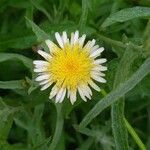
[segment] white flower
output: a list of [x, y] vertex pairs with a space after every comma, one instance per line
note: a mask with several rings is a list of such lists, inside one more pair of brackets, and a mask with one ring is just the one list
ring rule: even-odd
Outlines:
[[77, 91], [81, 97], [85, 102], [87, 99], [91, 99], [92, 94], [91, 87], [99, 92], [100, 90], [99, 86], [93, 81], [104, 83], [107, 81], [103, 77], [106, 75], [102, 72], [107, 70], [107, 67], [101, 65], [106, 62], [106, 58], [98, 58], [101, 54], [104, 48], [97, 45], [95, 45], [96, 40], [88, 41], [85, 45], [84, 43], [86, 36], [85, 34], [79, 37], [79, 32], [77, 31], [71, 34], [71, 39], [69, 40], [65, 31], [64, 33], [63, 31], [62, 36], [57, 32], [55, 34], [56, 39], [59, 45], [59, 46], [55, 45], [52, 41], [48, 40], [45, 41], [49, 49], [49, 54], [39, 49], [38, 52], [45, 60], [36, 60], [33, 62], [35, 66], [34, 72], [38, 72], [38, 76], [36, 79], [42, 87], [41, 90], [46, 90], [49, 86], [53, 86], [52, 87], [49, 98], [51, 99], [55, 96], [55, 102], [61, 103], [64, 99], [66, 95], [73, 105], [77, 98]]

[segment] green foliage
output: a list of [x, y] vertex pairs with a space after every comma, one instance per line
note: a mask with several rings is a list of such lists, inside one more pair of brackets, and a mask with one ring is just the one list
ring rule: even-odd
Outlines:
[[150, 8], [148, 7], [135, 7], [131, 8], [127, 8], [119, 11], [113, 14], [109, 17], [103, 22], [102, 27], [106, 27], [118, 22], [122, 22], [120, 23], [136, 18], [141, 18], [148, 17], [146, 18], [150, 17]]
[[[105, 150], [150, 149], [150, 104], [149, 100], [150, 96], [150, 6], [150, 0], [137, 1], [109, 0], [71, 0], [46, 0], [20, 0], [0, 0], [0, 15], [1, 19], [0, 24], [0, 150], [64, 150], [68, 149], [87, 150]], [[102, 90], [101, 93], [93, 92], [92, 101], [84, 102], [78, 97], [77, 102], [72, 106], [66, 97], [62, 104], [55, 104], [52, 100], [48, 100], [50, 88], [44, 91], [40, 91], [39, 86], [35, 81], [35, 75], [33, 71], [33, 61], [40, 58], [37, 54], [38, 47], [43, 47], [45, 51], [49, 51], [45, 43], [46, 38], [55, 41], [53, 33], [65, 31], [69, 34], [77, 29], [82, 33], [87, 34], [87, 39], [96, 39], [97, 44], [106, 48], [102, 56], [108, 58], [108, 70], [106, 74], [107, 82], [105, 85], [99, 84]]]
[[0, 88], [3, 89], [23, 89], [23, 81], [21, 80], [17, 80], [15, 81], [0, 81]]
[[90, 111], [84, 118], [82, 122], [81, 122], [79, 127], [82, 128], [89, 124], [92, 120], [93, 119], [98, 115], [100, 115], [98, 114], [107, 107], [109, 106], [116, 101], [120, 99], [119, 98], [126, 94], [129, 91], [137, 85], [135, 84], [138, 84], [148, 73], [149, 75], [150, 69], [149, 71], [150, 65], [150, 58], [148, 58], [139, 69], [140, 70], [138, 70], [126, 81], [112, 91], [105, 97], [98, 102], [94, 107], [94, 108], [90, 110]]
[[[125, 103], [124, 102], [125, 98], [123, 95], [120, 99], [120, 101], [113, 104], [112, 107], [111, 113], [112, 121], [112, 127], [115, 140], [116, 144], [116, 148], [121, 150], [122, 149], [128, 149], [127, 134], [126, 128], [124, 124], [123, 117], [124, 119], [124, 107]], [[134, 63], [134, 61], [137, 57], [138, 59], [138, 53], [134, 50], [133, 49], [129, 44], [128, 46], [122, 57], [118, 66], [118, 68], [116, 72], [115, 78], [113, 86], [114, 89], [120, 84], [127, 80], [132, 72], [132, 67], [131, 67]]]

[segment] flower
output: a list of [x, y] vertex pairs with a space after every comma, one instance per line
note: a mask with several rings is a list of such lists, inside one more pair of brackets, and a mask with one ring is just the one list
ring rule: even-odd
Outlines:
[[93, 81], [104, 83], [107, 81], [103, 77], [106, 75], [102, 72], [107, 70], [107, 67], [101, 65], [106, 62], [106, 58], [96, 58], [100, 56], [104, 48], [97, 45], [95, 45], [96, 40], [88, 41], [85, 45], [84, 43], [86, 36], [85, 34], [79, 37], [79, 31], [74, 32], [76, 33], [71, 33], [71, 39], [69, 40], [65, 31], [64, 31], [61, 36], [58, 32], [54, 33], [59, 46], [58, 46], [49, 40], [45, 41], [49, 49], [49, 54], [41, 50], [38, 50], [38, 54], [39, 54], [46, 60], [37, 60], [33, 61], [35, 67], [34, 72], [38, 73], [38, 77], [36, 79], [42, 87], [41, 90], [46, 90], [49, 86], [53, 86], [52, 87], [49, 98], [51, 99], [55, 97], [55, 102], [61, 103], [64, 99], [66, 95], [73, 105], [77, 98], [77, 91], [81, 97], [85, 102], [87, 99], [91, 99], [92, 94], [91, 87], [99, 92], [100, 90], [99, 86]]

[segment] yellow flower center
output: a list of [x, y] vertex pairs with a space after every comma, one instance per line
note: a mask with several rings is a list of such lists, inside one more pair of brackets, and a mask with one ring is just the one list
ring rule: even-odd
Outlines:
[[89, 52], [87, 50], [83, 49], [77, 44], [71, 47], [71, 45], [65, 45], [63, 50], [59, 50], [57, 51], [53, 54], [53, 58], [50, 60], [50, 64], [48, 70], [52, 76], [53, 81], [56, 82], [58, 86], [62, 86], [62, 85], [68, 88], [73, 90], [77, 88], [78, 84], [85, 83], [87, 83], [90, 78], [90, 73], [93, 66], [93, 58], [92, 60], [89, 56]]

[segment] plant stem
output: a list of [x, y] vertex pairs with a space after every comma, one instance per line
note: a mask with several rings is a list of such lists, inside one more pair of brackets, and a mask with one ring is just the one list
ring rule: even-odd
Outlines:
[[131, 135], [141, 150], [146, 150], [146, 147], [145, 146], [137, 134], [133, 128], [126, 119], [127, 118], [124, 118], [124, 122], [126, 126], [128, 131]]
[[54, 105], [56, 106], [57, 114], [57, 118], [55, 132], [51, 143], [48, 149], [49, 150], [55, 150], [58, 143], [60, 139], [63, 127], [64, 120], [62, 114], [62, 105], [60, 104], [56, 105], [58, 104]]

